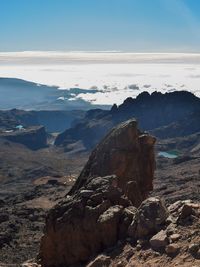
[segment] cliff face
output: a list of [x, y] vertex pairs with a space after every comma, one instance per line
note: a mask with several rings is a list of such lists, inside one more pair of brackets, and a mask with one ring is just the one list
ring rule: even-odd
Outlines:
[[116, 244], [118, 240], [122, 240], [129, 236], [133, 230], [131, 224], [136, 213], [136, 209], [147, 196], [152, 187], [153, 176], [155, 164], [154, 157], [154, 147], [155, 139], [147, 134], [143, 134], [139, 131], [135, 120], [131, 120], [121, 124], [112, 130], [96, 148], [92, 153], [89, 160], [71, 191], [70, 196], [69, 195], [53, 209], [49, 213], [47, 217], [45, 232], [41, 242], [40, 255], [42, 266], [48, 267], [59, 266], [70, 266], [87, 262], [92, 255], [95, 255], [104, 249], [112, 246]]

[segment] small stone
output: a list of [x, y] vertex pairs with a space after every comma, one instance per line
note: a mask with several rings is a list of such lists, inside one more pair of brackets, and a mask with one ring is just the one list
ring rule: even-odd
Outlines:
[[179, 219], [184, 219], [188, 217], [193, 214], [195, 214], [195, 212], [192, 206], [188, 204], [184, 204], [180, 211]]
[[200, 249], [199, 249], [196, 254], [196, 258], [199, 259], [200, 259]]
[[195, 243], [193, 243], [189, 245], [188, 250], [192, 255], [194, 255], [198, 252], [199, 248], [199, 244]]
[[139, 243], [136, 247], [136, 250], [139, 251], [142, 249], [141, 243], [140, 245]]
[[180, 246], [176, 244], [169, 244], [166, 248], [165, 250], [168, 255], [172, 255], [177, 254], [180, 250]]
[[150, 243], [152, 248], [155, 250], [160, 250], [166, 247], [168, 243], [168, 238], [165, 231], [162, 230], [159, 232], [150, 239]]
[[170, 237], [170, 238], [172, 241], [173, 242], [174, 242], [180, 239], [180, 234], [172, 234]]

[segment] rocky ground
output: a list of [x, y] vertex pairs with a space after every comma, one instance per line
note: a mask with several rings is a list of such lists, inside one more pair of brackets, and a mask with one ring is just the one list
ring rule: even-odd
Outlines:
[[[199, 227], [200, 217], [200, 202], [196, 203], [189, 200], [179, 201], [167, 206], [161, 198], [157, 197], [146, 198], [150, 191], [155, 167], [153, 153], [154, 138], [148, 135], [141, 134], [137, 129], [137, 125], [132, 120], [120, 125], [108, 134], [92, 153], [80, 176], [67, 197], [63, 198], [61, 202], [50, 211], [47, 217], [46, 225], [40, 248], [39, 261], [44, 267], [55, 266], [85, 266], [89, 267], [112, 266], [128, 267], [137, 266], [159, 267], [164, 266], [199, 266], [200, 260], [200, 231]], [[109, 175], [112, 173], [118, 176]], [[179, 184], [176, 188], [178, 191]]]
[[[67, 153], [60, 148], [56, 148], [51, 146], [37, 151], [32, 151], [21, 145], [14, 144], [8, 141], [0, 141], [1, 148], [0, 155], [0, 266], [21, 266], [21, 263], [29, 259], [35, 258], [39, 250], [39, 246], [45, 223], [45, 217], [50, 208], [64, 198], [79, 174], [88, 157], [88, 153]], [[153, 248], [150, 242], [138, 239], [134, 243], [129, 240], [117, 242], [111, 249], [104, 249], [103, 254], [92, 260], [89, 264], [90, 267], [99, 266], [139, 266], [149, 267], [159, 266], [191, 266], [195, 267], [200, 266], [199, 259], [199, 216], [199, 211], [196, 205], [200, 200], [200, 166], [199, 135], [193, 135], [181, 140], [177, 138], [173, 139], [157, 140], [156, 154], [161, 150], [167, 150], [176, 149], [179, 153], [178, 159], [169, 159], [156, 156], [157, 165], [154, 182], [154, 190], [150, 195], [163, 197], [169, 210], [171, 210], [170, 205], [179, 200], [185, 200], [189, 199], [194, 202], [191, 213], [182, 222], [172, 222], [166, 221], [162, 230], [167, 231], [166, 236], [167, 244], [162, 251], [158, 251]], [[180, 216], [182, 207], [187, 203], [179, 202], [178, 209], [174, 212], [170, 211], [173, 216], [175, 221]], [[177, 250], [177, 254], [168, 253], [170, 249]], [[173, 227], [172, 231], [168, 230], [170, 223]], [[175, 237], [170, 237], [175, 234]]]
[[162, 267], [166, 266], [171, 267], [177, 266], [192, 267], [198, 267], [200, 263], [200, 231], [199, 227], [200, 219], [200, 204], [197, 204], [190, 202], [179, 201], [168, 207], [169, 216], [163, 226], [163, 229], [150, 238], [148, 237], [144, 237], [133, 242], [129, 238], [124, 242], [119, 242], [111, 251], [107, 251], [90, 262], [87, 267], [103, 266], [116, 267]]
[[44, 226], [46, 213], [52, 207], [68, 192], [84, 163], [87, 156], [83, 155], [79, 158], [67, 155], [61, 150], [50, 147], [43, 149], [33, 151], [19, 144], [1, 140], [0, 159], [0, 247], [0, 267], [3, 264], [14, 264], [11, 266], [20, 266], [20, 263], [37, 255]]

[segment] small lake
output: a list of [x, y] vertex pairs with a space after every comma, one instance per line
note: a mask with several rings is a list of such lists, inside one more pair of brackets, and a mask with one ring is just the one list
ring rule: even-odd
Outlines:
[[175, 151], [167, 151], [169, 152], [160, 151], [158, 154], [158, 156], [160, 156], [171, 159], [174, 159], [178, 157], [178, 153]]

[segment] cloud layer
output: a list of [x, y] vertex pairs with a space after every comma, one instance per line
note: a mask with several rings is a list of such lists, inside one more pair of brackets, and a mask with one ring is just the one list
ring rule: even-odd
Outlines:
[[19, 78], [44, 84], [58, 86], [62, 89], [67, 89], [76, 87], [93, 90], [73, 96], [76, 98], [80, 98], [96, 104], [111, 104], [115, 103], [120, 104], [128, 96], [134, 97], [144, 90], [151, 92], [158, 90], [164, 92], [168, 92], [174, 90], [189, 90], [200, 96], [200, 54], [180, 54], [142, 53], [136, 54], [132, 53], [110, 52], [44, 52], [22, 52], [0, 53], [0, 77], [6, 77]]

